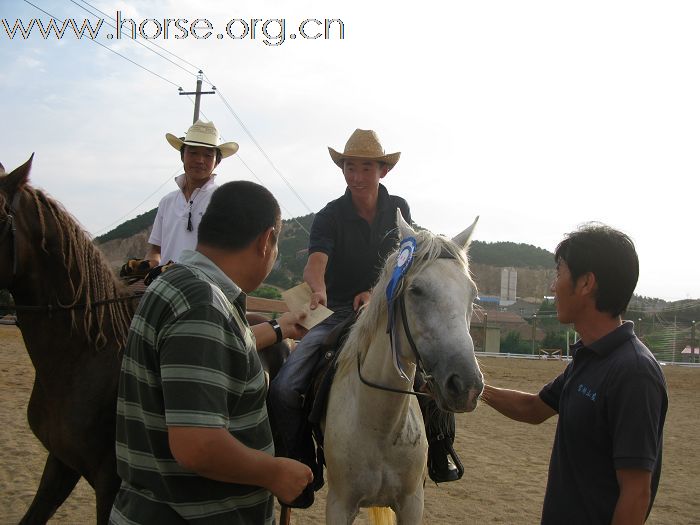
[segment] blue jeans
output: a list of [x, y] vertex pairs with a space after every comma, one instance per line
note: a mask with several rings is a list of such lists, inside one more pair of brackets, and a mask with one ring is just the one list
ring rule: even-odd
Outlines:
[[294, 456], [296, 451], [301, 446], [300, 442], [303, 438], [303, 430], [306, 423], [304, 419], [303, 400], [312, 380], [312, 373], [322, 354], [319, 350], [328, 335], [335, 327], [353, 314], [352, 306], [334, 307], [334, 313], [328, 318], [311, 329], [301, 340], [282, 366], [277, 375], [271, 383], [268, 395], [268, 408], [275, 430], [275, 442], [279, 455]]

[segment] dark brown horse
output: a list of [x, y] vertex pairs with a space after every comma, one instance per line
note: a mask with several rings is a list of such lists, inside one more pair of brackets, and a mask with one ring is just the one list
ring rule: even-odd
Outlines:
[[[32, 158], [23, 165], [6, 175], [0, 167], [0, 287], [10, 290], [16, 304], [17, 321], [36, 373], [28, 410], [29, 427], [49, 452], [37, 493], [21, 524], [45, 524], [71, 492], [82, 475], [95, 490], [97, 523], [106, 523], [120, 482], [116, 472], [115, 445], [115, 412], [121, 356], [137, 301], [114, 275], [106, 259], [83, 229], [60, 204], [28, 184]], [[280, 353], [289, 353], [285, 344], [263, 355], [278, 359]]]

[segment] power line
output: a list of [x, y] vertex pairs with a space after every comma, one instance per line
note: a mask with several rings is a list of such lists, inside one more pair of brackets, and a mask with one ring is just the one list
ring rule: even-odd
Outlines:
[[[168, 50], [152, 41], [147, 39], [147, 41], [150, 45], [154, 46], [168, 54], [176, 58], [182, 62], [188, 65], [196, 70], [200, 70], [201, 68], [189, 62], [178, 55]], [[85, 0], [80, 0], [82, 3], [87, 5], [96, 11], [100, 13], [111, 20], [113, 18], [107, 13], [92, 5]], [[142, 46], [143, 44], [139, 42], [135, 39], [131, 39]], [[188, 72], [188, 73], [192, 74], [196, 76], [197, 74]], [[146, 48], [153, 52], [156, 52], [148, 48]], [[116, 26], [112, 26], [112, 27], [116, 29]], [[76, 1], [70, 0], [74, 3]], [[157, 53], [159, 56], [163, 56]], [[178, 67], [182, 67], [176, 64]], [[167, 58], [163, 57], [167, 60]]]
[[224, 104], [241, 126], [250, 139], [254, 144], [273, 169], [302, 204], [306, 208], [309, 213], [314, 213], [291, 184], [276, 166], [245, 125], [233, 109], [219, 89], [217, 93], [224, 103]]
[[113, 226], [118, 223], [122, 221], [131, 214], [138, 209], [169, 182], [170, 182], [175, 175], [182, 171], [182, 170], [179, 166], [176, 171], [165, 180], [160, 186], [145, 198], [137, 205], [128, 212], [110, 224], [97, 231], [93, 236], [96, 236], [106, 231]]
[[[103, 44], [96, 40], [88, 38], [88, 41], [92, 42], [117, 55], [131, 63], [139, 67], [157, 77], [169, 83], [177, 88], [181, 87], [166, 78], [143, 66]], [[66, 22], [64, 21], [32, 3], [28, 0], [22, 0], [26, 3], [54, 19], [61, 22], [62, 25]]]
[[[196, 73], [189, 71], [182, 66], [173, 61], [149, 47], [134, 38], [130, 37], [131, 41], [141, 46], [147, 50], [157, 55], [177, 67], [181, 69], [186, 73], [192, 75], [196, 77]], [[73, 3], [80, 8], [94, 16], [98, 16], [94, 13], [83, 6], [79, 4], [74, 0], [69, 0]], [[118, 31], [117, 26], [107, 21], [107, 25]], [[83, 2], [99, 12], [103, 14], [108, 17], [110, 16], [95, 8], [86, 2]]]
[[[236, 156], [235, 156], [260, 184], [264, 186], [263, 182], [260, 178], [253, 170], [245, 161], [241, 155], [240, 150]], [[307, 235], [310, 235], [309, 231], [298, 221], [296, 217], [293, 217], [290, 211], [280, 202], [280, 206], [292, 219]], [[211, 120], [201, 111], [202, 116], [209, 121]], [[188, 94], [187, 98], [194, 104], [194, 102]], [[226, 140], [221, 134], [221, 139], [225, 141]]]
[[[303, 205], [309, 213], [313, 213], [311, 209], [306, 203], [288, 180], [284, 176], [233, 109], [221, 92], [217, 91], [224, 104], [234, 117], [251, 140], [273, 169]], [[94, 39], [89, 38], [90, 41], [104, 48], [136, 66], [181, 90], [180, 86], [168, 79]], [[122, 220], [139, 208], [168, 182], [170, 177], [154, 191], [150, 194], [134, 208], [118, 219], [97, 232], [100, 233]], [[135, 39], [131, 39], [136, 43], [189, 74], [196, 76], [196, 74], [191, 72]], [[24, 0], [24, 2], [65, 25], [65, 21], [51, 14], [28, 0]], [[192, 67], [198, 68], [184, 59], [154, 43], [149, 41], [153, 45], [173, 56]], [[239, 154], [239, 160], [262, 185], [262, 181], [248, 165]], [[95, 7], [85, 0], [79, 0], [84, 4], [104, 15], [111, 20], [111, 16]], [[72, 0], [73, 4], [94, 16], [98, 15]], [[295, 218], [291, 218], [308, 234], [308, 230]], [[292, 215], [285, 207], [281, 206], [287, 214]], [[110, 27], [116, 29], [115, 25], [107, 22]], [[207, 76], [207, 81], [212, 85], [211, 81]], [[204, 117], [208, 119], [203, 113]]]

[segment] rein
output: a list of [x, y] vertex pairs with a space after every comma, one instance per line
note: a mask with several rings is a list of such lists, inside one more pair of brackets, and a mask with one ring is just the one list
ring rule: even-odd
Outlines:
[[88, 305], [87, 303], [82, 303], [66, 306], [59, 304], [54, 305], [50, 304], [46, 305], [26, 305], [4, 304], [0, 304], [0, 309], [5, 309], [17, 311], [42, 312], [47, 312], [50, 316], [53, 312], [64, 311], [68, 311], [86, 308], [91, 308], [120, 302], [124, 302], [134, 300], [140, 300], [144, 293], [140, 292], [131, 295], [112, 298], [93, 302]]
[[[416, 357], [416, 365], [427, 385], [433, 380], [432, 376], [426, 372], [426, 371], [414, 340], [411, 334], [406, 315], [404, 297], [402, 292], [398, 298], [400, 311], [405, 334], [408, 340], [410, 346]], [[432, 395], [427, 393], [410, 390], [403, 390], [377, 384], [369, 381], [362, 376], [361, 369], [360, 355], [358, 352], [357, 357], [358, 374], [362, 383], [370, 387], [382, 390], [401, 394], [414, 395], [417, 397], [432, 397]]]
[[[423, 362], [414, 339], [411, 333], [407, 318], [405, 304], [404, 293], [402, 292], [396, 298], [398, 304], [405, 335], [416, 359], [416, 363], [417, 371], [421, 376], [425, 383], [429, 388], [434, 378], [426, 369]], [[357, 361], [358, 375], [362, 383], [370, 387], [382, 390], [401, 394], [414, 395], [417, 397], [432, 397], [432, 394], [410, 390], [403, 390], [377, 384], [369, 381], [362, 376], [361, 369], [360, 355], [357, 353]], [[446, 251], [443, 251], [437, 259], [454, 259], [454, 257]]]

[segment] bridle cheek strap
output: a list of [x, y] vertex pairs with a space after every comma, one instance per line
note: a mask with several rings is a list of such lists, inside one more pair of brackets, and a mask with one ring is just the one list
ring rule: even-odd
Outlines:
[[12, 239], [11, 240], [13, 264], [12, 265], [13, 269], [12, 278], [16, 276], [18, 270], [17, 241], [16, 218], [15, 220], [16, 213], [19, 203], [21, 191], [16, 191], [9, 206], [6, 206], [6, 220], [5, 225], [0, 235], [0, 239], [4, 238], [9, 233]]

